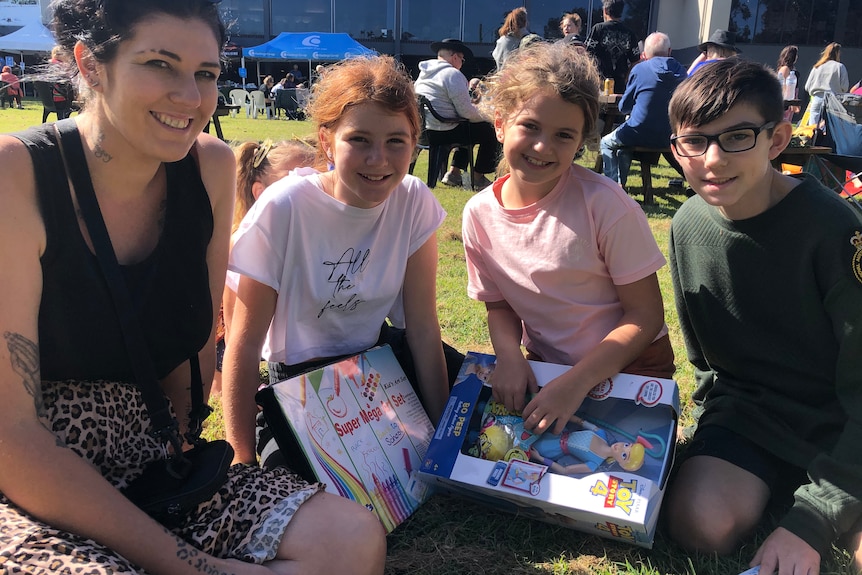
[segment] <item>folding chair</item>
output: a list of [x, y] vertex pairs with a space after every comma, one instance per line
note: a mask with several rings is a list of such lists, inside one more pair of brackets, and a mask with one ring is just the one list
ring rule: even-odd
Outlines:
[[296, 93], [297, 92], [296, 88], [285, 88], [276, 92], [273, 105], [278, 118], [280, 115], [280, 111], [284, 110], [288, 120], [294, 120], [298, 119], [298, 107]]
[[[468, 172], [472, 183], [473, 171], [473, 157], [471, 140], [469, 136], [469, 120], [462, 118], [447, 118], [439, 114], [425, 96], [419, 95], [418, 100], [422, 130], [417, 147], [417, 153], [424, 149], [428, 151], [428, 173], [426, 182], [429, 188], [435, 188], [447, 161], [451, 150], [458, 147], [467, 148], [468, 152]], [[439, 136], [446, 134], [438, 131], [430, 130], [425, 127], [427, 114], [431, 114], [435, 118], [442, 123], [466, 124], [468, 137], [466, 141], [453, 143]], [[411, 175], [415, 164], [415, 158], [409, 169]]]

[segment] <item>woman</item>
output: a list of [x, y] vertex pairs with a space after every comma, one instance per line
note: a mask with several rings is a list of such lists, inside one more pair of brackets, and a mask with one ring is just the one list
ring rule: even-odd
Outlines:
[[512, 52], [518, 49], [522, 38], [527, 34], [527, 12], [525, 7], [518, 7], [507, 14], [503, 24], [498, 31], [499, 36], [492, 54], [498, 70], [503, 67], [508, 56]]
[[[781, 81], [785, 100], [794, 100], [798, 98], [798, 72], [795, 67], [798, 57], [798, 47], [793, 45], [788, 45], [783, 48], [779, 56], [776, 68], [779, 79]], [[788, 106], [784, 114], [784, 121], [792, 121], [793, 115], [799, 112], [799, 106]]]
[[0, 86], [5, 85], [5, 91], [2, 98], [2, 106], [5, 107], [5, 103], [8, 101], [10, 108], [15, 107], [19, 109], [23, 109], [22, 102], [22, 91], [19, 79], [11, 70], [10, 66], [7, 65], [2, 67], [2, 72], [0, 72]]
[[849, 76], [845, 66], [840, 61], [841, 44], [833, 42], [825, 47], [819, 59], [814, 65], [805, 85], [805, 89], [811, 97], [809, 118], [808, 125], [819, 126], [821, 118], [825, 92], [842, 93], [849, 92]]
[[580, 36], [580, 32], [582, 25], [582, 21], [580, 15], [575, 12], [564, 14], [560, 22], [560, 29], [563, 35], [563, 40], [576, 46], [584, 46], [584, 39]]
[[[318, 154], [333, 170], [303, 177], [288, 177], [274, 184], [256, 201], [240, 226], [230, 255], [230, 269], [240, 274], [225, 360], [223, 403], [227, 435], [240, 462], [255, 463], [256, 395], [260, 356], [269, 361], [270, 381], [284, 379], [341, 357], [354, 355], [376, 345], [390, 343], [432, 421], [438, 421], [448, 397], [447, 373], [436, 310], [437, 230], [446, 214], [425, 184], [407, 174], [420, 129], [416, 98], [410, 77], [389, 56], [351, 59], [334, 66], [315, 85], [309, 112], [318, 129]], [[272, 437], [268, 428], [262, 428], [257, 453], [271, 453], [266, 447]], [[283, 464], [278, 453], [261, 461], [267, 467]], [[453, 360], [454, 373], [464, 356]]]
[[[165, 458], [168, 449], [148, 433], [151, 421], [133, 375], [108, 287], [94, 259], [86, 225], [78, 218], [77, 201], [87, 186], [70, 191], [66, 176], [90, 181], [137, 314], [152, 363], [184, 431], [188, 427], [190, 358], [199, 353], [203, 381], [211, 379], [214, 359], [214, 321], [224, 280], [235, 178], [233, 154], [225, 144], [200, 132], [215, 111], [224, 31], [215, 3], [199, 0], [61, 0], [54, 4], [54, 35], [75, 58], [84, 112], [57, 125], [64, 134], [63, 157], [80, 147], [85, 160], [64, 167], [51, 123], [0, 141], [0, 164], [17, 166], [0, 193], [0, 265], [11, 274], [0, 285], [0, 396], [0, 555], [4, 571], [36, 574], [64, 572], [131, 574], [350, 572], [382, 573], [386, 543], [379, 523], [363, 507], [327, 494], [287, 473], [265, 473], [255, 467], [233, 466], [219, 492], [170, 530], [155, 522], [120, 493], [148, 464]], [[324, 536], [339, 541], [339, 554], [326, 554], [318, 543]], [[36, 170], [34, 164], [59, 164], [55, 170]]]
[[261, 89], [264, 93], [264, 94], [267, 99], [271, 98], [272, 89], [275, 84], [274, 77], [268, 74], [264, 79], [262, 83]]

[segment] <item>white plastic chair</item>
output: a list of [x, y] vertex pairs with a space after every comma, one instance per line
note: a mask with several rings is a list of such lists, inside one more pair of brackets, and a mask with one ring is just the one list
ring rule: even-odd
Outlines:
[[[229, 93], [231, 104], [240, 106], [245, 109], [247, 118], [251, 115], [251, 101], [248, 91], [241, 89], [232, 89]], [[231, 116], [236, 116], [236, 110], [231, 110]]]
[[252, 119], [257, 117], [258, 112], [263, 112], [268, 120], [272, 118], [272, 108], [271, 103], [267, 103], [264, 92], [259, 90], [250, 91], [251, 111]]

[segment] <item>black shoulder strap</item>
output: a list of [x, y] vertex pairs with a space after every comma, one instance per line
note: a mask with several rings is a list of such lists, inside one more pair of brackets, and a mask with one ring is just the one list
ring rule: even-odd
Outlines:
[[[135, 376], [152, 422], [152, 434], [166, 443], [171, 443], [176, 454], [182, 453], [178, 435], [178, 423], [170, 413], [168, 402], [159, 384], [155, 368], [149, 355], [138, 317], [134, 310], [127, 287], [109, 237], [90, 178], [86, 176], [86, 157], [74, 120], [68, 119], [55, 123], [60, 139], [66, 171], [72, 181], [80, 209], [101, 268], [109, 287], [116, 312], [119, 316], [124, 341]], [[191, 361], [193, 410], [196, 398], [202, 404], [203, 396], [198, 359], [196, 354]]]

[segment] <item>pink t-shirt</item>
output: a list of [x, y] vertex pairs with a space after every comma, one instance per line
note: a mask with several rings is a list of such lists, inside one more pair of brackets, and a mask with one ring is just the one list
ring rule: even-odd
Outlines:
[[[616, 326], [624, 312], [614, 286], [630, 284], [653, 274], [666, 263], [640, 206], [612, 181], [581, 166], [573, 165], [546, 197], [526, 208], [510, 209], [503, 208], [499, 199], [505, 177], [469, 200], [464, 209], [463, 234], [468, 273], [468, 295], [484, 302], [506, 301], [524, 322], [523, 344], [548, 362], [573, 366]], [[665, 325], [657, 338], [668, 333]]]

